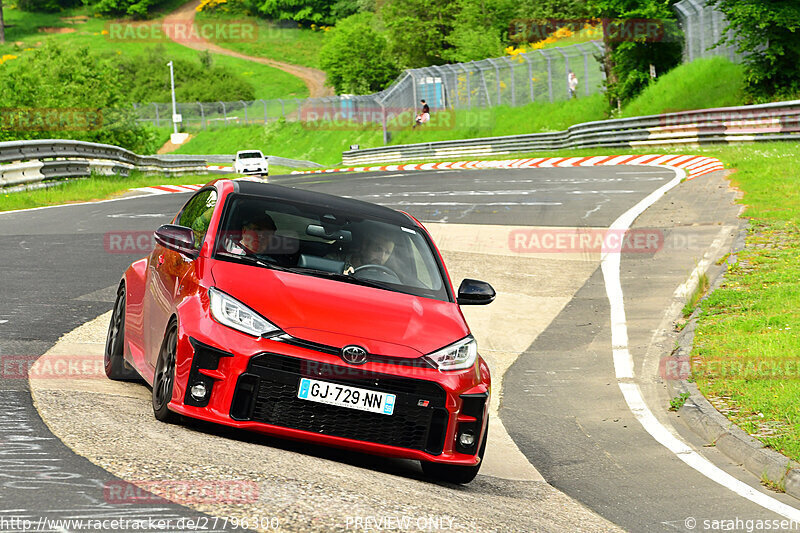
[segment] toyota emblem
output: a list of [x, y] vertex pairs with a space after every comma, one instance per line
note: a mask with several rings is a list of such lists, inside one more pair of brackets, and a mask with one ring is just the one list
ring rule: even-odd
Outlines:
[[367, 362], [367, 351], [359, 346], [349, 345], [342, 348], [341, 356], [344, 361], [354, 365], [359, 365]]

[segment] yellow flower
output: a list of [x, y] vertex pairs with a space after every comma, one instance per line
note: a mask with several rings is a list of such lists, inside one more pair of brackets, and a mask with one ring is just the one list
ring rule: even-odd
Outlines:
[[100, 33], [102, 34], [100, 35], [107, 35], [110, 33], [106, 30], [102, 30]]

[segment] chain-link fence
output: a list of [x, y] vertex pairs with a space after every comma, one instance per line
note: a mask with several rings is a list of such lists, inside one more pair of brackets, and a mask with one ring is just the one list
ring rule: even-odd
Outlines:
[[674, 5], [675, 11], [685, 35], [684, 56], [684, 62], [690, 62], [696, 59], [714, 56], [723, 56], [734, 62], [741, 62], [741, 57], [736, 51], [736, 46], [728, 43], [719, 46], [715, 46], [726, 34], [725, 29], [728, 24], [723, 14], [712, 6], [707, 5], [706, 0], [682, 0]]
[[[572, 98], [568, 81], [569, 73], [573, 71], [579, 81], [575, 97], [588, 96], [603, 90], [604, 73], [598, 58], [602, 52], [602, 43], [597, 40], [564, 47], [543, 49], [521, 54], [466, 63], [452, 64], [407, 70], [386, 90], [370, 95], [344, 95], [321, 98], [192, 103], [177, 103], [177, 111], [185, 128], [192, 130], [235, 125], [259, 124], [281, 119], [288, 121], [344, 121], [350, 124], [383, 124], [407, 113], [406, 123], [412, 123], [414, 110], [420, 107], [419, 101], [425, 98], [432, 111], [479, 108], [504, 105], [517, 106], [535, 102], [550, 102]], [[170, 103], [135, 104], [139, 120], [149, 122], [158, 127], [172, 125], [172, 108]]]

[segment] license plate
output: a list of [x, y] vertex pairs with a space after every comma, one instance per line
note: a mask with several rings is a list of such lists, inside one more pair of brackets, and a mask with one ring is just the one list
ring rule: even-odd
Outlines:
[[316, 380], [305, 378], [301, 378], [297, 397], [301, 399], [348, 408], [392, 416], [396, 399], [396, 395]]

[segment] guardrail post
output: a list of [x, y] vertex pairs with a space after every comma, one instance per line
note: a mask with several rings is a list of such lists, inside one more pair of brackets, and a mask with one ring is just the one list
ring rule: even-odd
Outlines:
[[471, 82], [470, 84], [471, 71], [467, 70], [463, 63], [460, 65], [465, 75], [466, 80], [466, 84], [467, 98], [468, 108], [471, 109]]
[[501, 96], [500, 77], [499, 67], [497, 65], [492, 59], [486, 59], [495, 69], [496, 77], [497, 99], [497, 104], [498, 106], [502, 104]]
[[240, 103], [242, 103], [244, 112], [244, 120], [245, 124], [248, 124], [247, 105], [245, 102], [240, 100]]
[[410, 71], [411, 82], [412, 84], [413, 104], [413, 108], [416, 108], [417, 104], [418, 100], [419, 102], [417, 91], [417, 80], [413, 70]]
[[583, 74], [584, 86], [585, 86], [584, 91], [586, 96], [590, 96], [590, 90], [588, 80], [589, 80], [588, 57], [588, 53], [583, 47], [580, 43], [575, 45], [582, 54], [583, 58], [584, 70]]
[[382, 114], [382, 124], [383, 142], [384, 146], [388, 144], [388, 135], [387, 126], [386, 111], [385, 106], [383, 102], [378, 102], [381, 108]]
[[198, 105], [200, 110], [201, 117], [201, 121], [202, 129], [206, 129], [206, 123], [203, 106], [201, 102], [197, 102]]
[[548, 93], [549, 101], [553, 103], [553, 97], [552, 74], [552, 66], [551, 57], [543, 50], [538, 50], [545, 58], [547, 63], [548, 81]]
[[505, 55], [504, 59], [509, 65], [511, 80], [511, 86], [512, 106], [516, 106], [515, 85], [514, 65], [510, 57], [506, 56]]
[[565, 65], [564, 79], [567, 99], [569, 99], [571, 95], [570, 96], [569, 83], [569, 75], [570, 71], [569, 58], [566, 52], [561, 48], [556, 48], [562, 55], [564, 57]]
[[[436, 66], [432, 66], [431, 68], [434, 72], [438, 73], [441, 78], [442, 82], [443, 91], [442, 92], [442, 107], [445, 108], [447, 107], [447, 93], [446, 74], [440, 67]], [[434, 88], [436, 85], [434, 82]]]
[[533, 77], [532, 64], [530, 59], [527, 53], [522, 54], [527, 65], [528, 69], [528, 75], [530, 98], [530, 102], [535, 102], [535, 97], [533, 81]]

